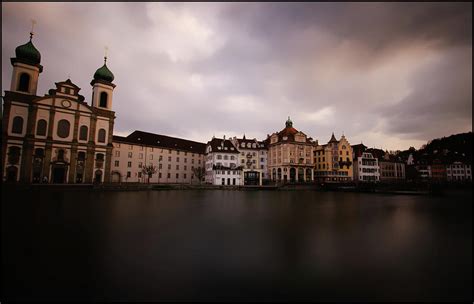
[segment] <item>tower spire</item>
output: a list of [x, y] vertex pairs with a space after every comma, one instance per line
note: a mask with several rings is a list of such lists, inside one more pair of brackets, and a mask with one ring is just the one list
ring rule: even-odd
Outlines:
[[108, 52], [108, 48], [106, 45], [104, 48], [104, 64], [106, 64]]
[[35, 19], [31, 19], [31, 23], [32, 23], [31, 27], [30, 36], [30, 41], [31, 41], [34, 34], [34, 30], [33, 32], [35, 24], [37, 23]]

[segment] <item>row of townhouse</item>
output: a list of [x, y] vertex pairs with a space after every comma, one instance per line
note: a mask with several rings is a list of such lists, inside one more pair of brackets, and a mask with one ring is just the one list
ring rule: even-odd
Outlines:
[[416, 170], [417, 176], [413, 179], [419, 179], [423, 181], [450, 182], [468, 182], [472, 181], [472, 171], [471, 164], [460, 161], [455, 161], [444, 163], [441, 160], [437, 159], [430, 161], [426, 159], [422, 159], [416, 162], [411, 155], [408, 159], [407, 165], [414, 168]]
[[[368, 149], [363, 145], [351, 145], [343, 134], [338, 141], [333, 133], [328, 143], [321, 145], [303, 132], [295, 129], [289, 116], [283, 129], [270, 135], [264, 140], [241, 138], [214, 138], [204, 143], [136, 130], [127, 136], [113, 136], [116, 115], [113, 109], [114, 76], [108, 67], [106, 56], [103, 65], [93, 74], [90, 103], [78, 92], [82, 90], [69, 79], [56, 83], [56, 87], [43, 96], [37, 95], [39, 76], [43, 71], [40, 52], [36, 49], [30, 36], [30, 41], [15, 48], [15, 57], [11, 58], [12, 74], [10, 90], [5, 92], [2, 116], [2, 169], [4, 181], [31, 183], [45, 182], [54, 183], [146, 182], [159, 183], [197, 183], [203, 181], [218, 185], [261, 185], [265, 180], [278, 183], [345, 182], [383, 182], [405, 180], [405, 164], [379, 149]], [[421, 178], [454, 181], [471, 180], [471, 168], [469, 164], [455, 163], [445, 165], [439, 162], [425, 163], [421, 161], [415, 164]]]

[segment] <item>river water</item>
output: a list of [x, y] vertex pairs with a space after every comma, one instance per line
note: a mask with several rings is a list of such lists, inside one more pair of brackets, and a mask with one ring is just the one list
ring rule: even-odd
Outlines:
[[304, 191], [235, 191], [213, 190], [114, 192], [63, 191], [42, 189], [28, 192], [2, 191], [2, 300], [91, 300], [158, 301], [177, 300], [198, 301], [249, 300], [376, 301], [397, 301], [472, 300], [472, 191], [456, 192], [437, 197], [429, 196], [391, 195]]

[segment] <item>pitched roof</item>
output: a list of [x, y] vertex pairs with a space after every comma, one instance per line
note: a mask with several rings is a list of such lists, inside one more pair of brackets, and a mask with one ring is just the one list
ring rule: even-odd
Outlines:
[[[259, 150], [265, 148], [265, 144], [262, 142], [260, 142], [255, 139], [246, 139], [245, 136], [242, 139], [236, 138], [238, 144], [237, 149], [244, 149]], [[244, 143], [244, 145], [242, 148], [242, 143]], [[250, 147], [247, 145], [250, 144]], [[252, 145], [255, 144], [255, 147]]]
[[206, 144], [211, 147], [212, 151], [210, 152], [215, 152], [234, 153], [239, 153], [238, 149], [236, 148], [232, 142], [228, 139], [212, 138], [213, 139]]
[[142, 145], [171, 149], [179, 150], [188, 152], [204, 154], [206, 145], [202, 143], [189, 140], [178, 138], [157, 134], [136, 130], [126, 137], [119, 136], [113, 135], [113, 141]]

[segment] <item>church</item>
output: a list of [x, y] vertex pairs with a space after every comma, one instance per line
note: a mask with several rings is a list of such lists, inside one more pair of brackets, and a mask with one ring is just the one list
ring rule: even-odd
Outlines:
[[43, 96], [37, 95], [39, 77], [43, 70], [40, 53], [32, 41], [33, 33], [30, 33], [30, 40], [25, 44], [18, 46], [15, 50], [15, 57], [10, 59], [13, 67], [10, 90], [5, 92], [2, 124], [2, 164], [3, 180], [7, 182], [41, 183], [97, 183], [110, 181], [113, 133], [115, 114], [113, 107], [114, 76], [107, 66], [107, 57], [104, 57], [104, 64], [94, 74], [91, 82], [92, 94], [90, 102], [86, 101], [85, 97], [79, 94], [80, 88], [69, 79], [55, 83], [56, 87]]

